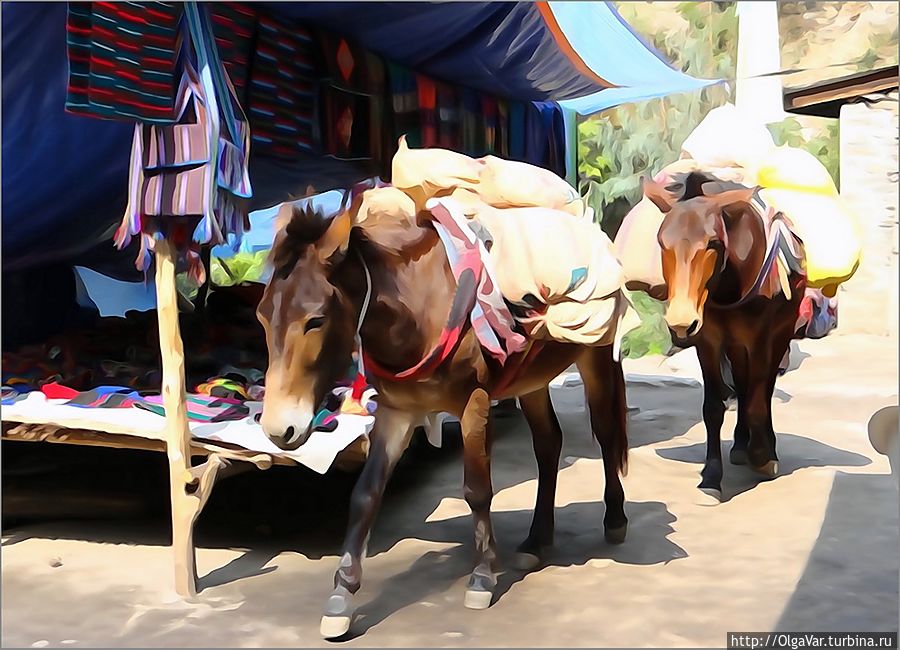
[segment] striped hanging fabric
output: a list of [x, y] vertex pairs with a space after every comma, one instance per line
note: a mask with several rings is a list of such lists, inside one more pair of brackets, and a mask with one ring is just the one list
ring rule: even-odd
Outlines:
[[72, 2], [68, 4], [67, 25], [67, 48], [69, 63], [69, 79], [66, 104], [67, 111], [93, 117], [161, 123], [169, 123], [175, 119], [175, 101], [178, 85], [177, 57], [181, 49], [183, 5], [179, 3], [151, 2], [114, 3], [110, 2]]
[[509, 103], [501, 98], [497, 103], [497, 135], [496, 150], [499, 156], [506, 158], [510, 158], [509, 141], [510, 136], [509, 119]]
[[496, 147], [498, 124], [498, 111], [497, 100], [493, 96], [487, 95], [481, 95], [481, 103], [484, 137], [484, 152], [487, 154], [496, 153]]
[[438, 143], [437, 96], [437, 84], [426, 75], [418, 74], [416, 78], [422, 141], [422, 147], [435, 147]]
[[388, 62], [387, 65], [389, 90], [391, 99], [391, 107], [393, 114], [393, 142], [392, 150], [396, 148], [400, 136], [406, 135], [408, 144], [412, 148], [420, 147], [422, 143], [421, 124], [418, 106], [418, 99], [416, 75], [407, 68]]
[[314, 153], [320, 151], [320, 140], [317, 125], [318, 71], [316, 44], [311, 32], [303, 27], [267, 16], [260, 16], [256, 49], [250, 74], [249, 111], [254, 145], [260, 155], [294, 159], [305, 152]]
[[174, 123], [158, 124], [140, 122], [135, 126], [130, 167], [128, 207], [114, 239], [121, 249], [135, 236], [140, 236], [142, 245], [137, 261], [138, 269], [147, 270], [153, 237], [166, 235], [178, 249], [187, 254], [190, 275], [198, 282], [203, 282], [204, 271], [199, 254], [199, 244], [224, 244], [232, 234], [235, 247], [247, 225], [247, 201], [252, 195], [248, 171], [250, 139], [249, 126], [236, 96], [236, 92], [218, 55], [211, 22], [205, 8], [189, 1], [184, 4], [183, 49], [180, 53], [181, 77], [175, 102]]
[[437, 87], [437, 111], [438, 145], [442, 148], [458, 151], [462, 151], [462, 144], [460, 128], [459, 93], [455, 87], [446, 83], [438, 82]]
[[251, 53], [257, 34], [258, 16], [252, 5], [236, 2], [216, 2], [210, 4], [209, 8], [216, 45], [228, 76], [234, 86], [239, 103], [243, 106], [247, 105]]

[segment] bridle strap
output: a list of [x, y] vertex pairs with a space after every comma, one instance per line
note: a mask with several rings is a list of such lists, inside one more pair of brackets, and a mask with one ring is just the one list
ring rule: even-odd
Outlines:
[[370, 302], [372, 291], [372, 284], [371, 275], [365, 260], [357, 248], [356, 252], [364, 270], [366, 281], [366, 291], [363, 303], [360, 312], [356, 329], [355, 340], [358, 354], [359, 372], [365, 376], [365, 354], [363, 350], [361, 335], [361, 329], [367, 313]]

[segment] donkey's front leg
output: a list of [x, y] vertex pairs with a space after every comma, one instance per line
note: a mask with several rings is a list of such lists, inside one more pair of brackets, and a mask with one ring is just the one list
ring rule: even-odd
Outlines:
[[490, 460], [491, 441], [490, 400], [487, 392], [479, 388], [471, 394], [460, 421], [464, 448], [464, 493], [466, 502], [472, 510], [475, 534], [475, 566], [468, 583], [465, 599], [465, 606], [472, 609], [484, 609], [490, 606], [496, 584], [496, 551], [490, 516], [490, 508], [493, 494], [492, 490]]
[[721, 448], [721, 430], [724, 420], [725, 408], [725, 399], [728, 389], [722, 377], [722, 362], [723, 348], [718, 340], [701, 338], [696, 347], [703, 378], [704, 398], [702, 410], [707, 438], [706, 458], [701, 473], [700, 491], [707, 496], [703, 498], [706, 503], [718, 503], [722, 501], [722, 490], [723, 466]]
[[413, 428], [413, 419], [411, 415], [380, 406], [370, 440], [370, 452], [351, 496], [348, 528], [345, 538], [339, 567], [334, 576], [334, 590], [326, 603], [320, 630], [325, 639], [343, 636], [349, 629], [355, 609], [352, 601], [361, 584], [362, 562], [368, 540], [386, 485], [395, 466], [409, 442]]

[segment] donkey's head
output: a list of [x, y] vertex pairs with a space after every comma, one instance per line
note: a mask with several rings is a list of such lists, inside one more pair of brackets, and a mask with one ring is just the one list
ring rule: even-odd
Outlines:
[[350, 211], [342, 209], [337, 216], [327, 220], [311, 209], [285, 205], [279, 217], [279, 227], [270, 257], [273, 273], [258, 308], [258, 317], [265, 330], [269, 359], [261, 424], [266, 435], [280, 448], [293, 449], [307, 441], [316, 411], [326, 395], [349, 368], [355, 336], [354, 308], [347, 296], [332, 281], [333, 275], [345, 257], [350, 242], [351, 222]]
[[718, 183], [707, 182], [696, 188], [699, 192], [691, 191], [691, 185], [696, 179], [691, 174], [685, 186], [684, 198], [678, 200], [668, 188], [645, 178], [642, 182], [643, 192], [665, 215], [657, 236], [661, 250], [663, 275], [668, 291], [665, 319], [676, 342], [683, 342], [697, 334], [703, 323], [704, 307], [713, 283], [724, 266], [728, 253], [728, 239], [725, 210], [736, 205], [747, 205], [756, 189], [742, 188], [717, 192], [720, 188]]

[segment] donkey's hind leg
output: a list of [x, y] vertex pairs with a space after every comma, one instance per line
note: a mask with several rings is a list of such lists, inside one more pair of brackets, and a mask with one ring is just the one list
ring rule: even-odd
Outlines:
[[521, 407], [532, 433], [532, 438], [538, 469], [538, 483], [537, 496], [533, 519], [528, 537], [517, 549], [514, 563], [519, 570], [531, 570], [540, 564], [542, 553], [553, 544], [554, 524], [554, 506], [560, 455], [562, 444], [562, 432], [553, 408], [548, 386], [520, 398]]
[[395, 466], [409, 442], [413, 428], [413, 416], [381, 406], [378, 412], [374, 428], [370, 437], [370, 451], [364, 466], [351, 495], [348, 527], [343, 545], [339, 567], [334, 576], [334, 590], [326, 602], [320, 630], [324, 638], [336, 638], [344, 635], [349, 629], [355, 609], [352, 600], [361, 585], [362, 563], [370, 533], [388, 481]]
[[621, 364], [613, 359], [612, 346], [588, 348], [576, 364], [584, 382], [586, 398], [589, 406], [592, 431], [600, 445], [604, 464], [605, 482], [604, 498], [606, 509], [604, 520], [606, 542], [616, 544], [624, 542], [627, 528], [627, 520], [624, 510], [624, 492], [619, 475], [624, 472], [627, 465], [628, 443], [627, 439], [625, 382]]

